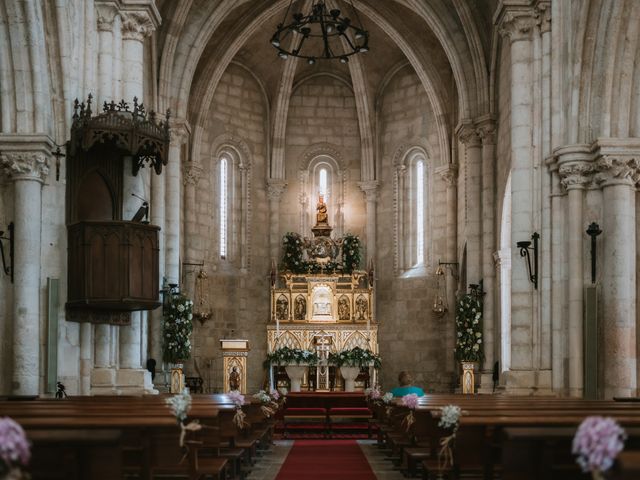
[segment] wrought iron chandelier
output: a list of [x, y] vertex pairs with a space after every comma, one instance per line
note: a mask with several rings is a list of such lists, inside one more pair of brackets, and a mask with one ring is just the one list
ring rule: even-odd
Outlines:
[[278, 51], [278, 56], [283, 59], [293, 56], [306, 59], [309, 64], [314, 65], [318, 59], [338, 59], [342, 63], [348, 63], [348, 57], [357, 53], [368, 52], [369, 33], [364, 29], [351, 0], [349, 1], [355, 21], [345, 16], [341, 16], [342, 12], [338, 8], [328, 9], [324, 0], [315, 0], [309, 14], [305, 15], [299, 12], [292, 14], [292, 22], [287, 24], [287, 18], [295, 0], [291, 0], [285, 14], [282, 22], [278, 24], [277, 29], [271, 39], [271, 43]]

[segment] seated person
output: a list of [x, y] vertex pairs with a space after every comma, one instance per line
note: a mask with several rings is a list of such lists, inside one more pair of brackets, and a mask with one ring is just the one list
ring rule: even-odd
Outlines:
[[419, 396], [425, 396], [424, 390], [420, 388], [412, 385], [413, 380], [410, 374], [405, 371], [399, 373], [398, 379], [400, 386], [395, 388], [391, 392], [394, 397], [402, 397], [409, 394], [416, 394]]

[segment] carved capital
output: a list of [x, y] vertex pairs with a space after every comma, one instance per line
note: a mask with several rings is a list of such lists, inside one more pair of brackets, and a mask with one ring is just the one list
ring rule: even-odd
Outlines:
[[130, 11], [132, 12], [123, 12], [122, 17], [122, 34], [124, 40], [133, 40], [142, 42], [147, 37], [151, 35], [155, 29], [151, 16], [146, 12]]
[[377, 201], [377, 196], [379, 184], [378, 180], [368, 181], [358, 182], [358, 186], [362, 191], [364, 193], [366, 202], [373, 202]]
[[509, 11], [505, 12], [498, 25], [498, 31], [501, 36], [509, 39], [512, 43], [517, 41], [526, 40], [530, 40], [534, 28], [536, 24], [536, 18], [534, 12], [528, 9], [527, 10]]
[[481, 141], [483, 145], [495, 145], [496, 141], [496, 124], [495, 120], [491, 117], [486, 117], [476, 122], [476, 130], [477, 134]]
[[98, 3], [95, 5], [96, 11], [96, 18], [98, 31], [102, 31], [113, 32], [113, 24], [118, 12], [115, 4], [109, 3]]
[[279, 200], [287, 185], [286, 181], [279, 179], [270, 179], [267, 183], [267, 195], [270, 200]]
[[551, 6], [549, 0], [541, 0], [534, 6], [534, 11], [536, 22], [540, 29], [541, 33], [546, 33], [551, 31]]
[[444, 182], [449, 186], [456, 186], [457, 182], [458, 174], [458, 169], [457, 165], [453, 164], [449, 164], [436, 169], [436, 173], [440, 175]]
[[43, 152], [30, 152], [4, 152], [0, 153], [0, 164], [7, 175], [14, 180], [34, 180], [43, 183], [48, 176], [49, 168], [49, 155]]
[[180, 146], [187, 142], [189, 135], [189, 131], [188, 127], [184, 124], [179, 124], [174, 123], [170, 130], [170, 144], [174, 146]]
[[624, 185], [635, 186], [640, 179], [640, 158], [633, 156], [602, 155], [595, 161], [595, 181], [599, 186], [620, 185]]
[[460, 141], [467, 147], [479, 147], [481, 144], [481, 139], [478, 133], [478, 131], [473, 125], [469, 123], [470, 124], [462, 124], [457, 130], [457, 134]]
[[183, 169], [183, 185], [196, 185], [201, 177], [203, 171], [203, 167], [197, 163], [193, 162], [189, 162], [184, 164]]
[[558, 170], [561, 180], [560, 179], [561, 184], [566, 190], [577, 189], [583, 189], [590, 185], [592, 178], [593, 169], [592, 165], [582, 162], [577, 162], [575, 163], [567, 163], [560, 166]]

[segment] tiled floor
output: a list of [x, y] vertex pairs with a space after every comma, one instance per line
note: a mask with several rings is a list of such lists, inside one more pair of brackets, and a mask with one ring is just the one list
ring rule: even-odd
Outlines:
[[[247, 478], [247, 480], [274, 480], [287, 455], [293, 444], [294, 440], [277, 440], [272, 448], [260, 458]], [[404, 480], [405, 478], [399, 471], [394, 469], [392, 463], [386, 459], [384, 453], [377, 448], [375, 440], [357, 440], [361, 447], [378, 480]]]

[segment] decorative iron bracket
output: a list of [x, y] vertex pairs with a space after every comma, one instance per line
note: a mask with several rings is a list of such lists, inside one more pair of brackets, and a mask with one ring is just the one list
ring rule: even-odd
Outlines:
[[[521, 241], [517, 242], [517, 246], [520, 250], [520, 256], [526, 258], [526, 259], [530, 281], [534, 284], [534, 287], [537, 291], [538, 285], [538, 242], [540, 235], [535, 231], [532, 236], [533, 243], [533, 247], [531, 247], [532, 241]], [[533, 250], [533, 268], [531, 257], [529, 251]]]
[[[12, 222], [8, 224], [7, 231], [8, 236], [4, 236], [5, 232], [0, 230], [0, 255], [2, 259], [2, 264], [4, 273], [10, 276], [11, 283], [15, 282], [14, 281], [14, 223]], [[9, 265], [7, 265], [4, 249], [3, 241], [6, 240], [9, 242]]]
[[596, 241], [596, 237], [602, 233], [602, 231], [597, 223], [592, 222], [589, 226], [586, 232], [591, 238], [591, 280], [592, 284], [596, 284], [596, 262], [597, 258]]

